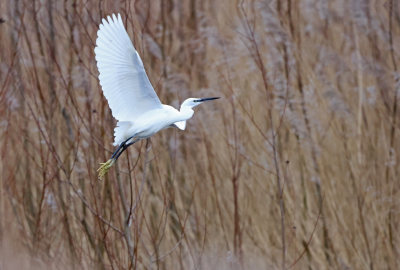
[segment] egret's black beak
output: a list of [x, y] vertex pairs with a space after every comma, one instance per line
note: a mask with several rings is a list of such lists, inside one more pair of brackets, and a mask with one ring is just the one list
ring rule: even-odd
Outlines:
[[193, 102], [201, 102], [213, 100], [221, 98], [219, 97], [212, 97], [210, 98], [205, 98], [196, 100]]

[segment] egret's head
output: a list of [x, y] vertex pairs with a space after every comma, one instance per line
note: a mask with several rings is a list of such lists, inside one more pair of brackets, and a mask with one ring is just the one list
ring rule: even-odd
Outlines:
[[215, 100], [215, 99], [219, 99], [221, 97], [213, 97], [209, 98], [191, 98], [187, 99], [182, 103], [181, 107], [188, 107], [192, 108], [206, 101]]

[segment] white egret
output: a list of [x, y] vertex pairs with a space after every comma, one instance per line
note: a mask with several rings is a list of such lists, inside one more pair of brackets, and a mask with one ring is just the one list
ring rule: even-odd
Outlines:
[[195, 111], [191, 109], [205, 101], [217, 99], [220, 97], [204, 98], [189, 98], [183, 102], [179, 111], [172, 107], [161, 103], [147, 76], [141, 59], [134, 47], [124, 27], [120, 14], [118, 14], [118, 19], [113, 13], [112, 18], [108, 15], [108, 23], [104, 18], [98, 29], [95, 52], [99, 74], [100, 85], [112, 111], [113, 116], [118, 120], [117, 126], [114, 130], [115, 139], [113, 144], [118, 147], [109, 160], [105, 163], [101, 163], [101, 167], [98, 170], [100, 179], [105, 175], [121, 154], [128, 147], [138, 141], [150, 137], [160, 130], [171, 127], [175, 127], [184, 130], [186, 126], [186, 120], [190, 119]]

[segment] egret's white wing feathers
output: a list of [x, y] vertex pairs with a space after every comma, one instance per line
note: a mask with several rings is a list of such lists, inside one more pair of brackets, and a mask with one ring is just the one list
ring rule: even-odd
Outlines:
[[104, 19], [97, 33], [98, 37], [96, 41], [96, 46], [95, 51], [98, 69], [100, 73], [99, 78], [104, 95], [108, 101], [114, 117], [120, 121], [134, 121], [137, 117], [146, 112], [153, 109], [162, 108], [162, 105], [151, 84], [147, 76], [141, 59], [134, 47], [124, 27], [120, 14], [118, 14], [118, 19], [113, 13], [113, 20], [108, 15], [108, 22]]

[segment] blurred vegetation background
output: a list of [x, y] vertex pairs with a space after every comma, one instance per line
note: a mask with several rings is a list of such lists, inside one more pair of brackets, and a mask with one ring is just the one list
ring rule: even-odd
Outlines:
[[[400, 261], [400, 204], [399, 189], [400, 109], [398, 105], [400, 93], [400, 1], [358, 0], [284, 0], [280, 1], [176, 0], [133, 1], [109, 0], [2, 0], [0, 6], [0, 269], [289, 269], [398, 269]], [[137, 143], [124, 153], [102, 182], [97, 179], [98, 164], [107, 160], [113, 151], [113, 130], [116, 122], [101, 91], [94, 53], [96, 35], [101, 18], [120, 12], [129, 35], [142, 58], [149, 78], [162, 102], [177, 107], [188, 97], [222, 96], [220, 100], [199, 106], [184, 132], [174, 129], [162, 131], [149, 140]]]

